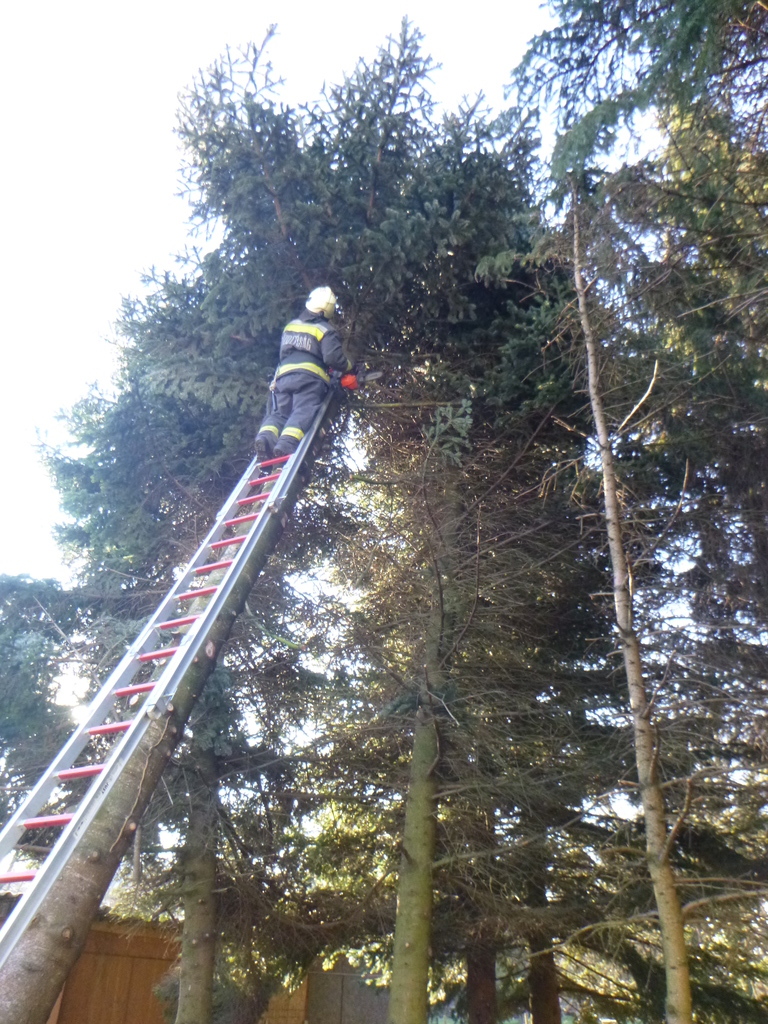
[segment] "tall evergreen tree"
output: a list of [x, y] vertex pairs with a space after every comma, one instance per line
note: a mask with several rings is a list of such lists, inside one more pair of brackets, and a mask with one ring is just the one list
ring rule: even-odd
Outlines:
[[[666, 851], [674, 857], [686, 920], [708, 905], [716, 921], [718, 901], [750, 898], [737, 877], [724, 878], [693, 837], [704, 831], [721, 850], [742, 845], [719, 810], [730, 799], [748, 808], [758, 796], [753, 787], [736, 783], [749, 777], [756, 757], [751, 728], [741, 717], [760, 686], [760, 656], [754, 640], [765, 619], [751, 597], [760, 548], [754, 469], [762, 459], [764, 355], [758, 340], [763, 306], [759, 283], [766, 245], [753, 174], [764, 161], [765, 20], [759, 6], [718, 2], [701, 5], [593, 5], [569, 2], [553, 5], [561, 24], [534, 41], [517, 81], [530, 98], [542, 87], [557, 101], [561, 131], [552, 164], [556, 189], [575, 174], [589, 207], [588, 275], [584, 287], [611, 357], [601, 370], [608, 378], [610, 442], [619, 475], [621, 511], [631, 536], [629, 567], [644, 651], [658, 677], [650, 710], [660, 730], [655, 767], [664, 766], [666, 797], [674, 800]], [[616, 127], [638, 125], [637, 113], [653, 110], [664, 139], [657, 155], [617, 170]], [[717, 1007], [708, 970], [691, 949], [695, 1004], [700, 1017], [729, 1013]], [[684, 900], [691, 874], [718, 879], [700, 900]], [[736, 999], [750, 987], [750, 968], [737, 970]], [[609, 150], [613, 174], [598, 166]], [[736, 612], [736, 593], [745, 599]]]

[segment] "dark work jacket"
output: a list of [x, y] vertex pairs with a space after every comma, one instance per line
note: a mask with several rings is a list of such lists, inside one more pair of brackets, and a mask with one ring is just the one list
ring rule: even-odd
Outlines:
[[298, 370], [309, 371], [323, 378], [327, 383], [330, 379], [329, 374], [331, 369], [347, 372], [352, 369], [352, 364], [343, 351], [339, 335], [323, 316], [304, 310], [296, 319], [287, 324], [282, 334], [280, 350], [280, 362], [276, 372], [276, 379], [286, 373]]

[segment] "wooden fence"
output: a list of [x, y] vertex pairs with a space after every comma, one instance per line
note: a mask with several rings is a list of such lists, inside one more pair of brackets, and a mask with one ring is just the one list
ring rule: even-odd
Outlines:
[[176, 933], [155, 927], [100, 921], [92, 925], [83, 953], [69, 976], [48, 1024], [165, 1024], [160, 1003], [153, 995], [154, 988], [176, 961], [179, 947]]

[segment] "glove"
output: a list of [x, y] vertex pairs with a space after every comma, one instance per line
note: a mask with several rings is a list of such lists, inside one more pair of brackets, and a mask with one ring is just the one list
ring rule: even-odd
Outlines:
[[358, 389], [359, 385], [358, 379], [355, 373], [351, 372], [343, 375], [340, 380], [341, 387], [352, 391]]

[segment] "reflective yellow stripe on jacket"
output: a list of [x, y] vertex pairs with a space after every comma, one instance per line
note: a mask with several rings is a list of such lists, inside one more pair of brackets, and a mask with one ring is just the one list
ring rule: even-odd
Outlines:
[[277, 370], [275, 376], [279, 377], [289, 372], [296, 370], [305, 370], [313, 373], [321, 377], [326, 383], [330, 383], [330, 376], [322, 367], [315, 363], [309, 362], [291, 362], [282, 364]]
[[283, 333], [310, 334], [319, 342], [320, 342], [329, 329], [327, 328], [297, 320], [290, 322], [284, 329]]

